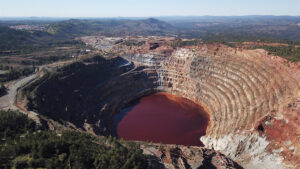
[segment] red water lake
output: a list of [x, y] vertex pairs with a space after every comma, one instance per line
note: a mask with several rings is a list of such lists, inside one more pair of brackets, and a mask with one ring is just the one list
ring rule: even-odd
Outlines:
[[203, 146], [200, 140], [200, 137], [205, 135], [206, 130], [209, 120], [209, 116], [202, 106], [187, 99], [166, 93], [156, 93], [151, 95], [143, 97], [135, 104], [122, 110], [120, 114], [116, 115], [115, 119], [117, 136], [125, 140], [152, 141], [150, 142], [169, 144], [189, 145], [198, 146]]

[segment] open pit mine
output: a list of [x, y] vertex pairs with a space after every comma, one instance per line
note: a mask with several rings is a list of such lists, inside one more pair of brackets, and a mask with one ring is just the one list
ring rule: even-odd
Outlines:
[[[175, 38], [157, 37], [114, 38], [96, 37], [82, 37], [82, 41], [100, 51], [102, 55], [83, 60], [58, 69], [53, 73], [46, 73], [37, 81], [32, 83], [29, 88], [35, 92], [35, 97], [29, 97], [27, 106], [29, 110], [37, 112], [41, 115], [60, 122], [71, 128], [81, 130], [97, 135], [112, 136], [123, 139], [140, 141], [144, 154], [155, 156], [161, 168], [174, 168], [174, 162], [181, 168], [206, 168], [202, 166], [213, 168], [246, 168], [251, 169], [300, 168], [300, 94], [299, 90], [300, 74], [299, 64], [289, 62], [281, 58], [270, 54], [263, 49], [249, 50], [242, 48], [233, 48], [219, 44], [204, 44], [195, 46], [175, 47], [171, 45]], [[148, 140], [155, 143], [144, 143]]]

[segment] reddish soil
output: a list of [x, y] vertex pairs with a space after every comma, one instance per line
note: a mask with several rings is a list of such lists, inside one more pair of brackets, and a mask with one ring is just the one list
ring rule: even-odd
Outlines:
[[204, 146], [200, 141], [200, 137], [205, 135], [207, 126], [209, 122], [209, 116], [200, 105], [193, 102], [187, 99], [164, 93], [158, 93], [141, 98], [138, 104], [130, 108], [124, 109], [126, 113], [117, 126], [117, 131], [118, 137], [127, 140], [133, 140], [146, 141], [146, 140], [159, 143], [185, 145]]
[[284, 108], [284, 112], [282, 115], [282, 119], [275, 118], [270, 115], [267, 116], [257, 123], [256, 127], [259, 131], [261, 136], [265, 136], [271, 142], [270, 146], [270, 151], [277, 149], [283, 148], [281, 154], [286, 162], [290, 163], [298, 168], [300, 167], [299, 161], [300, 157], [299, 153], [296, 152], [299, 148], [300, 132], [299, 125], [300, 127], [299, 112], [296, 111], [299, 110], [300, 101], [296, 99], [291, 101], [288, 106]]

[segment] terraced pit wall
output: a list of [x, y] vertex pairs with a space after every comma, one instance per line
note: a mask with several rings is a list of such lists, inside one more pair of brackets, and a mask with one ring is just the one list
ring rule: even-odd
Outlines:
[[[56, 120], [69, 121], [78, 127], [97, 134], [106, 135], [112, 134], [113, 128], [113, 115], [119, 112], [121, 108], [129, 102], [139, 97], [159, 91], [163, 91], [187, 98], [203, 105], [210, 114], [210, 123], [205, 137], [200, 138], [207, 148], [212, 148], [221, 152], [242, 164], [245, 168], [287, 168], [283, 163], [280, 149], [275, 151], [270, 150], [270, 141], [258, 132], [256, 124], [263, 118], [269, 115], [276, 118], [282, 115], [285, 103], [298, 94], [298, 82], [285, 70], [280, 71], [275, 67], [254, 56], [243, 53], [238, 54], [227, 52], [219, 54], [213, 54], [203, 51], [196, 51], [189, 49], [178, 49], [171, 56], [166, 57], [157, 53], [126, 55], [121, 58], [116, 58], [109, 60], [102, 58], [89, 62], [77, 63], [64, 68], [52, 76], [37, 88], [36, 97], [37, 106], [33, 109]], [[300, 155], [296, 150], [293, 155]]]
[[[284, 121], [284, 108], [291, 99], [298, 96], [299, 91], [297, 82], [288, 71], [280, 70], [272, 65], [256, 57], [251, 53], [234, 53], [226, 52], [219, 54], [213, 54], [203, 51], [195, 51], [188, 49], [179, 49], [172, 54], [172, 56], [162, 59], [159, 54], [135, 55], [129, 58], [137, 64], [147, 65], [158, 73], [159, 84], [158, 89], [164, 91], [187, 98], [201, 104], [206, 108], [210, 115], [210, 123], [205, 136], [200, 139], [208, 148], [212, 148], [220, 151], [231, 158], [239, 162], [246, 168], [295, 168], [294, 164], [290, 166], [283, 164], [284, 158], [280, 153], [289, 154], [288, 156], [299, 156], [299, 152], [283, 152], [282, 148], [271, 146], [278, 143], [272, 143], [264, 134], [260, 132], [257, 125], [261, 119], [267, 117], [278, 118]], [[271, 130], [278, 130], [275, 127]]]
[[90, 132], [102, 135], [112, 135], [113, 123], [113, 115], [118, 112], [126, 103], [137, 97], [140, 97], [146, 94], [153, 93], [157, 85], [157, 73], [153, 71], [145, 71], [146, 67], [135, 68], [133, 64], [128, 62], [124, 59], [118, 58], [107, 60], [101, 57], [99, 57], [92, 61], [80, 63], [76, 63], [63, 68], [51, 76], [36, 88], [36, 98], [31, 102], [36, 102], [35, 106], [30, 108], [55, 120], [63, 122], [70, 122], [74, 124], [79, 128], [85, 129]]

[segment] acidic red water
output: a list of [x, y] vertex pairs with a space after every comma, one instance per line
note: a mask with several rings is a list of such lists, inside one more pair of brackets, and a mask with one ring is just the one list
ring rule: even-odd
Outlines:
[[117, 133], [118, 137], [127, 140], [151, 141], [158, 143], [173, 144], [186, 145], [203, 146], [200, 140], [200, 137], [205, 135], [206, 130], [209, 120], [209, 116], [200, 105], [186, 99], [165, 93], [157, 93], [152, 95], [144, 97], [139, 100], [139, 103], [131, 107], [124, 109], [120, 114], [117, 126]]

